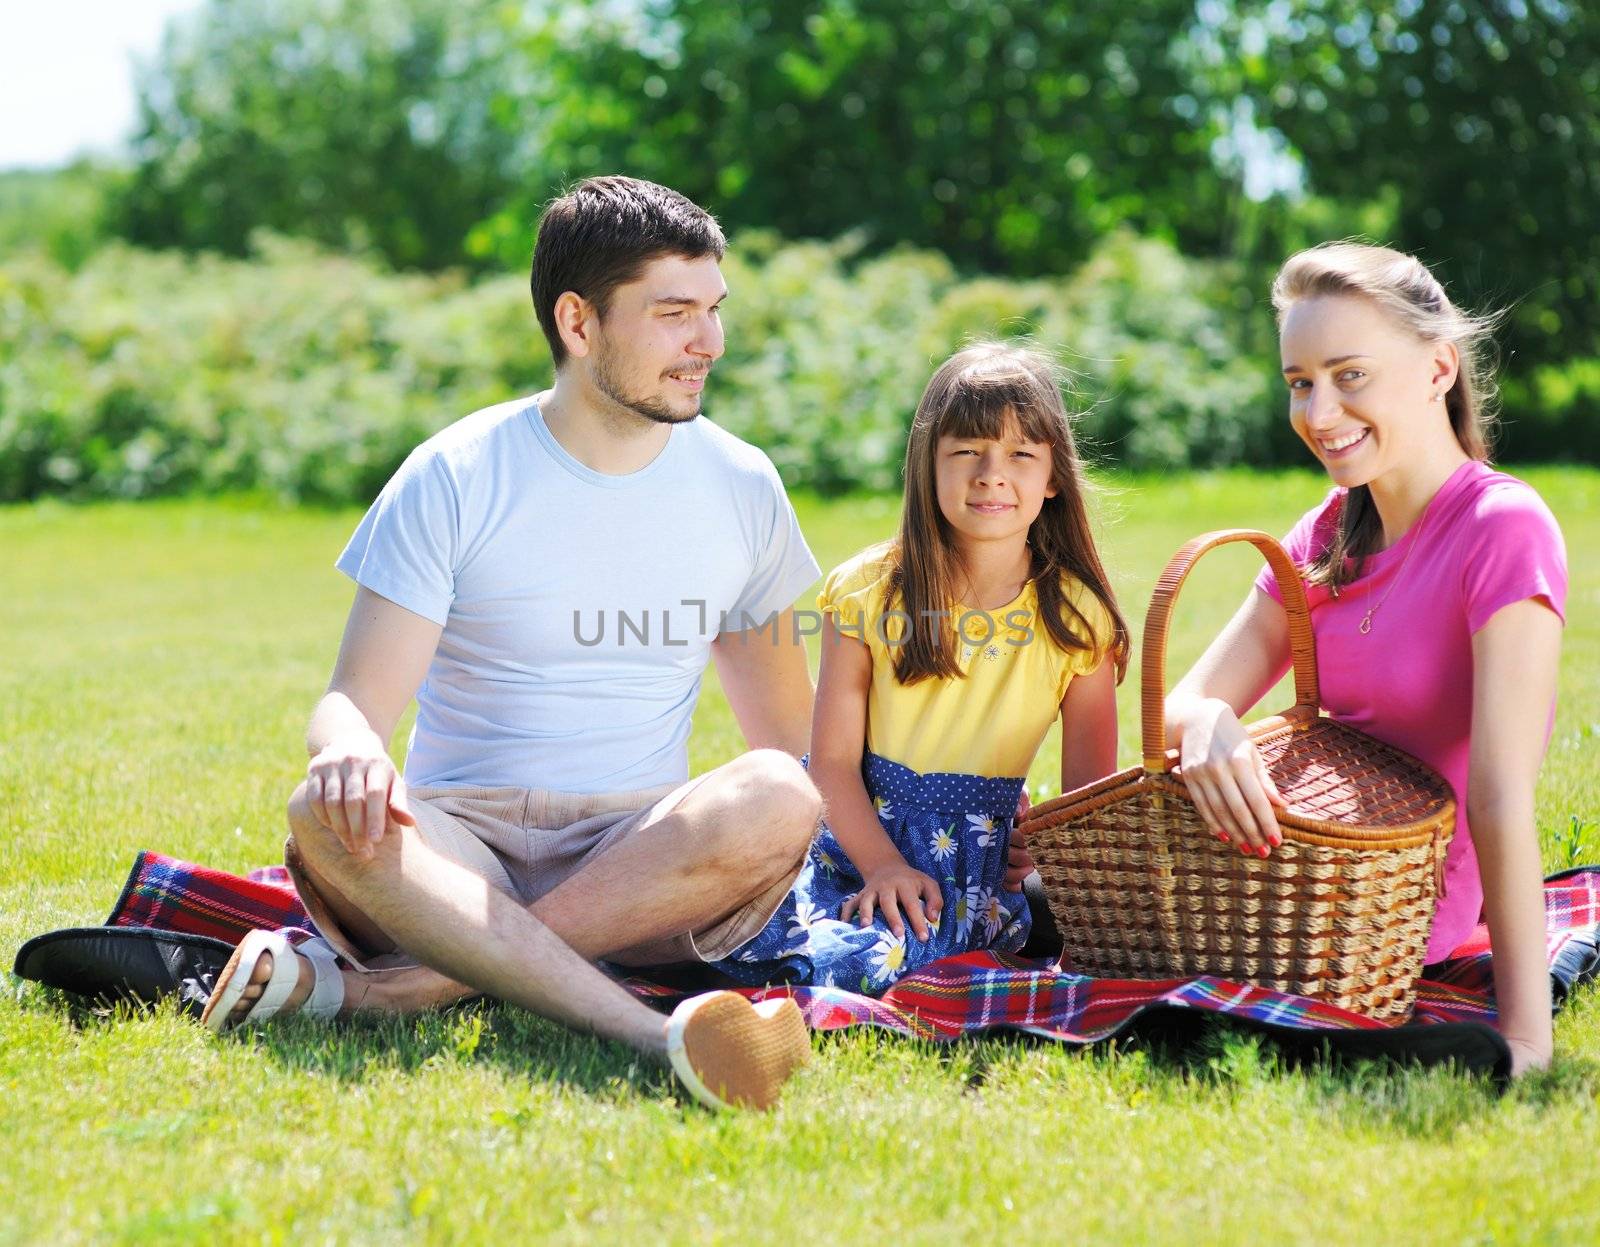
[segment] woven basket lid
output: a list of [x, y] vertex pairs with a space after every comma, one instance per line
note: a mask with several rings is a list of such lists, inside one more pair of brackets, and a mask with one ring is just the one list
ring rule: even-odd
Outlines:
[[1323, 717], [1304, 728], [1291, 727], [1267, 733], [1256, 742], [1275, 784], [1289, 804], [1288, 813], [1298, 817], [1356, 827], [1394, 828], [1437, 819], [1454, 804], [1453, 793], [1442, 777], [1413, 757], [1344, 724]]

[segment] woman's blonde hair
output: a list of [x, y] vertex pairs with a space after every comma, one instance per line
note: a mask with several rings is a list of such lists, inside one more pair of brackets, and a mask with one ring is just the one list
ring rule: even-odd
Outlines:
[[[905, 493], [899, 534], [889, 547], [888, 601], [898, 594], [912, 623], [894, 653], [896, 680], [905, 685], [927, 678], [960, 678], [952, 630], [940, 627], [938, 613], [953, 607], [961, 570], [952, 534], [936, 500], [936, 462], [940, 437], [998, 439], [1013, 420], [1026, 440], [1050, 446], [1055, 495], [1046, 499], [1029, 532], [1031, 565], [1044, 631], [1056, 645], [1067, 651], [1104, 648], [1114, 660], [1119, 682], [1127, 663], [1128, 633], [1094, 542], [1086, 504], [1087, 482], [1061, 392], [1062, 375], [1040, 351], [1011, 343], [984, 342], [960, 350], [933, 374], [919, 403], [908, 440], [904, 473]], [[1061, 581], [1064, 573], [1081, 581], [1109, 613], [1113, 635], [1099, 638], [1066, 595]]]
[[[1496, 395], [1489, 339], [1502, 314], [1473, 315], [1454, 305], [1436, 277], [1415, 257], [1390, 248], [1341, 240], [1294, 253], [1282, 266], [1272, 285], [1272, 301], [1280, 328], [1289, 307], [1299, 300], [1323, 296], [1359, 297], [1371, 301], [1401, 327], [1424, 343], [1451, 342], [1459, 352], [1460, 364], [1455, 381], [1444, 397], [1446, 412], [1459, 445], [1472, 460], [1488, 461], [1492, 447]], [[1377, 549], [1382, 535], [1381, 521], [1366, 485], [1347, 490], [1333, 543], [1306, 569], [1310, 581], [1336, 587], [1361, 575], [1361, 561]]]

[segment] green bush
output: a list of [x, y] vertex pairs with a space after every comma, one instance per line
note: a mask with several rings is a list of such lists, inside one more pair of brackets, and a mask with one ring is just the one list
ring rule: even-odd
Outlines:
[[399, 276], [301, 244], [263, 237], [255, 263], [108, 248], [71, 275], [37, 257], [0, 266], [0, 497], [14, 499], [46, 494], [138, 497], [164, 493], [257, 490], [294, 498], [338, 502], [369, 498], [414, 443], [459, 414], [548, 382], [548, 358], [518, 300], [522, 282], [510, 278], [468, 286], [456, 277]]
[[1249, 342], [1273, 340], [1259, 332], [1272, 316], [1265, 304], [1242, 311], [1230, 302], [1237, 283], [1222, 280], [1222, 269], [1186, 259], [1165, 244], [1123, 234], [1111, 236], [1066, 283], [1058, 313], [1043, 326], [1047, 338], [1064, 342], [1077, 354], [1085, 391], [1096, 400], [1085, 423], [1091, 439], [1120, 461], [1142, 467], [1219, 466], [1242, 462], [1272, 462], [1281, 443], [1273, 435], [1281, 406], [1280, 395], [1267, 384], [1276, 362], [1253, 357]]
[[1600, 461], [1600, 357], [1579, 357], [1558, 365], [1543, 365], [1505, 379], [1501, 403], [1504, 414], [1500, 443], [1520, 459]]
[[113, 236], [108, 222], [108, 196], [114, 195], [125, 174], [84, 160], [64, 168], [48, 170], [13, 170], [0, 172], [0, 256], [11, 257], [25, 251], [39, 251], [69, 269], [76, 268]]
[[[548, 385], [551, 367], [519, 274], [470, 284], [459, 276], [400, 275], [302, 243], [259, 235], [251, 262], [110, 247], [71, 273], [39, 255], [0, 265], [0, 499], [252, 490], [318, 502], [365, 502], [418, 440], [474, 409]], [[938, 362], [970, 337], [1030, 333], [1078, 374], [1072, 401], [1100, 454], [1134, 466], [1217, 464], [1268, 459], [1279, 405], [1261, 361], [1246, 357], [1239, 343], [1252, 315], [1231, 306], [1225, 273], [1182, 257], [1163, 243], [1114, 234], [1077, 271], [1058, 281], [964, 280], [936, 253], [903, 251], [861, 260], [856, 240], [785, 244], [770, 234], [739, 238], [727, 262], [729, 351], [708, 394], [708, 414], [769, 452], [789, 483], [827, 490], [897, 487], [906, 427], [926, 379]]]

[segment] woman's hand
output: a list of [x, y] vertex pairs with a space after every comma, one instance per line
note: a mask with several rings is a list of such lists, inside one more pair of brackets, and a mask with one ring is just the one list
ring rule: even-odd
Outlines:
[[1538, 600], [1527, 599], [1501, 607], [1473, 637], [1473, 701], [1466, 813], [1482, 879], [1484, 912], [1490, 933], [1497, 1023], [1511, 1050], [1513, 1077], [1548, 1065], [1553, 1049], [1552, 1007], [1541, 856], [1535, 814], [1535, 791], [1559, 676], [1560, 618]]
[[866, 873], [862, 890], [846, 901], [841, 910], [841, 920], [848, 921], [855, 915], [859, 925], [865, 927], [872, 922], [875, 913], [880, 913], [889, 930], [898, 938], [904, 938], [904, 928], [901, 915], [902, 908], [918, 939], [926, 942], [942, 911], [943, 899], [939, 884], [932, 878], [902, 861]]
[[1166, 699], [1166, 739], [1178, 747], [1183, 777], [1205, 823], [1217, 835], [1245, 851], [1266, 855], [1279, 839], [1273, 806], [1285, 806], [1238, 719], [1281, 677], [1290, 664], [1289, 625], [1284, 607], [1267, 594], [1253, 588], [1228, 624]]
[[1511, 1054], [1511, 1077], [1515, 1079], [1531, 1071], [1542, 1070], [1548, 1067], [1552, 1058], [1552, 1046], [1505, 1036], [1506, 1041]]
[[1246, 852], [1266, 856], [1282, 841], [1273, 807], [1284, 808], [1287, 803], [1275, 787], [1260, 756], [1231, 707], [1219, 698], [1202, 698], [1189, 703], [1182, 723], [1180, 754], [1181, 774], [1203, 820], [1214, 833]]

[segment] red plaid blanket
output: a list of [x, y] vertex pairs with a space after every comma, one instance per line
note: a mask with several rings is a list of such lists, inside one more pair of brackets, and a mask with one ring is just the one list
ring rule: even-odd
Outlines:
[[[1209, 977], [1168, 981], [1095, 979], [1015, 956], [981, 952], [952, 957], [903, 979], [879, 999], [834, 988], [772, 988], [747, 991], [753, 997], [791, 993], [816, 1031], [871, 1024], [937, 1042], [994, 1029], [1023, 1032], [1074, 1045], [1094, 1044], [1135, 1030], [1185, 1028], [1202, 1018], [1221, 1016], [1292, 1043], [1307, 1041], [1354, 1055], [1406, 1055], [1430, 1059], [1450, 1058], [1483, 1067], [1501, 1067], [1505, 1048], [1491, 1024], [1495, 1016], [1487, 932], [1482, 928], [1449, 959], [1434, 966], [1420, 985], [1413, 1018], [1401, 1027], [1383, 1023], [1317, 1001]], [[217, 937], [236, 944], [253, 927], [311, 928], [309, 920], [281, 866], [254, 871], [246, 878], [143, 851], [106, 925], [151, 927]], [[1578, 983], [1600, 973], [1600, 867], [1582, 867], [1553, 876], [1545, 884], [1549, 962], [1558, 1006]], [[682, 994], [680, 989], [636, 978], [626, 981], [640, 996], [665, 1002]]]

